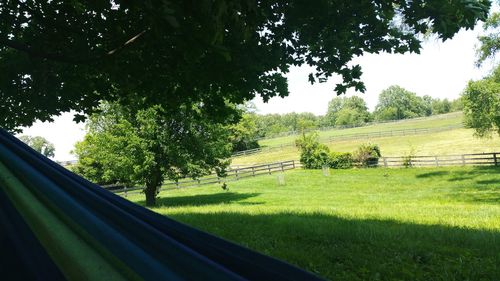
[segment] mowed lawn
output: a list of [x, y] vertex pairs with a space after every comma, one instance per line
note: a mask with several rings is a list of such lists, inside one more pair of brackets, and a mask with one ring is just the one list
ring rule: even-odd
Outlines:
[[[263, 176], [228, 183], [229, 191], [225, 191], [216, 185], [188, 189], [172, 190], [160, 193], [159, 204], [155, 211], [261, 252], [284, 260], [331, 280], [500, 280], [500, 167], [456, 167], [452, 168], [374, 169], [332, 170], [330, 176], [325, 176], [319, 170], [295, 170], [284, 173], [286, 185], [278, 185], [277, 175]], [[138, 194], [128, 198], [143, 205], [143, 195]]]

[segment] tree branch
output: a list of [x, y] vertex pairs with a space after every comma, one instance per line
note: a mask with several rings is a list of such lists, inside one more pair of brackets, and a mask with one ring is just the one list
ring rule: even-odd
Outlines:
[[131, 38], [121, 45], [114, 49], [109, 51], [102, 55], [94, 57], [80, 58], [67, 56], [59, 53], [49, 53], [39, 49], [34, 48], [30, 45], [13, 40], [5, 38], [0, 38], [0, 44], [16, 50], [24, 52], [33, 57], [39, 58], [46, 59], [58, 62], [74, 64], [79, 64], [90, 63], [104, 59], [110, 56], [114, 55], [123, 49], [137, 41], [147, 30], [144, 30], [139, 33]]

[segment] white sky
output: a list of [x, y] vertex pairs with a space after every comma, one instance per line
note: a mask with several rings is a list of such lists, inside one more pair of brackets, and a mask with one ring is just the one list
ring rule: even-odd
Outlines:
[[[478, 26], [475, 30], [461, 31], [452, 39], [445, 42], [435, 39], [430, 39], [424, 43], [420, 54], [368, 54], [354, 60], [353, 63], [361, 65], [363, 73], [362, 77], [367, 91], [363, 94], [357, 94], [353, 91], [348, 91], [348, 96], [357, 95], [365, 100], [370, 110], [374, 109], [377, 103], [379, 93], [391, 85], [398, 85], [415, 93], [420, 96], [427, 95], [437, 98], [457, 99], [470, 79], [476, 80], [486, 75], [491, 70], [491, 65], [486, 64], [480, 69], [475, 66], [475, 44], [477, 44], [477, 37], [482, 29]], [[268, 103], [264, 103], [260, 97], [253, 100], [261, 114], [274, 113], [301, 112], [311, 112], [321, 116], [326, 113], [328, 102], [337, 95], [333, 92], [336, 82], [334, 78], [325, 83], [311, 85], [308, 81], [307, 74], [313, 69], [309, 67], [294, 67], [288, 75], [290, 96], [283, 98], [277, 97], [270, 99]]]
[[[474, 66], [476, 40], [481, 29], [477, 27], [474, 31], [461, 31], [453, 39], [443, 42], [431, 39], [423, 45], [420, 56], [416, 54], [394, 55], [387, 54], [367, 55], [358, 58], [353, 62], [362, 65], [363, 74], [362, 79], [365, 83], [367, 90], [365, 94], [359, 94], [367, 103], [370, 110], [374, 109], [380, 92], [391, 85], [397, 84], [421, 96], [428, 95], [433, 97], [453, 99], [457, 98], [470, 79], [478, 79], [486, 75], [491, 68], [491, 64], [479, 69]], [[253, 99], [260, 114], [275, 113], [300, 112], [311, 112], [322, 116], [326, 111], [328, 102], [337, 95], [333, 92], [335, 84], [334, 79], [325, 83], [311, 85], [306, 78], [311, 69], [307, 67], [296, 67], [291, 69], [288, 78], [290, 95], [285, 98], [273, 98], [265, 105], [260, 98]], [[22, 134], [44, 137], [55, 145], [55, 160], [73, 160], [76, 156], [69, 154], [76, 142], [82, 140], [84, 135], [84, 124], [77, 124], [72, 121], [72, 114], [66, 113], [58, 117], [51, 123], [36, 122], [32, 127], [24, 129]]]

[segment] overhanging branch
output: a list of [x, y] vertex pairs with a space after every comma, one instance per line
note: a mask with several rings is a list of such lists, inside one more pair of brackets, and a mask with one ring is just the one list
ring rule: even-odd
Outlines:
[[46, 59], [58, 62], [74, 64], [79, 64], [90, 63], [104, 59], [117, 53], [138, 40], [147, 30], [140, 31], [141, 32], [129, 39], [121, 45], [114, 49], [109, 51], [104, 54], [99, 56], [82, 58], [68, 56], [64, 54], [56, 53], [49, 53], [39, 49], [34, 48], [30, 45], [13, 40], [5, 38], [0, 38], [0, 44], [19, 51], [26, 53], [32, 57]]

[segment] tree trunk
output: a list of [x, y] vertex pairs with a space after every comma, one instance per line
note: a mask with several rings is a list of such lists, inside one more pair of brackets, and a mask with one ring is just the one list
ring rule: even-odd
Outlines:
[[146, 189], [144, 191], [146, 198], [146, 206], [150, 207], [156, 205], [156, 199], [158, 191], [161, 186], [163, 182], [163, 176], [161, 172], [161, 169], [157, 168], [149, 175], [149, 177], [145, 184], [146, 185]]
[[151, 207], [151, 206], [155, 206], [156, 204], [157, 186], [155, 185], [148, 185], [144, 191], [145, 192], [146, 200], [146, 206]]

